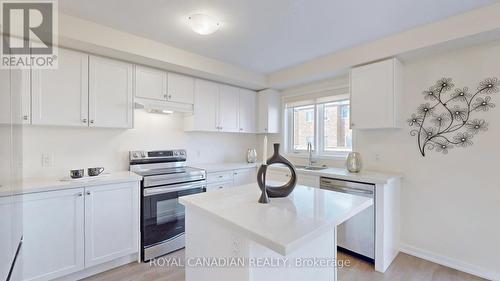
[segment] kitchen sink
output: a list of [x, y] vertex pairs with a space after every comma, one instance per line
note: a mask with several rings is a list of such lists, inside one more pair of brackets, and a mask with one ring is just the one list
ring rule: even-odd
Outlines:
[[319, 166], [312, 166], [296, 165], [298, 166], [294, 166], [298, 169], [306, 170], [310, 170], [314, 171], [327, 169], [329, 167]]

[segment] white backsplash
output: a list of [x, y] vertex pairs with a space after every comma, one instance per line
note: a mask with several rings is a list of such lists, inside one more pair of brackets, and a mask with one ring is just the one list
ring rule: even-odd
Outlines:
[[[246, 162], [246, 152], [248, 148], [256, 146], [257, 137], [253, 134], [190, 132], [183, 132], [183, 118], [182, 114], [167, 115], [147, 113], [142, 110], [135, 110], [135, 125], [133, 129], [125, 130], [121, 129], [75, 128], [48, 126], [25, 126], [24, 133], [24, 178], [53, 177], [65, 177], [70, 169], [103, 166], [108, 171], [115, 171], [128, 170], [128, 150], [134, 150], [176, 149], [185, 148], [188, 154], [188, 163], [237, 162]], [[43, 164], [42, 158], [51, 160]]]

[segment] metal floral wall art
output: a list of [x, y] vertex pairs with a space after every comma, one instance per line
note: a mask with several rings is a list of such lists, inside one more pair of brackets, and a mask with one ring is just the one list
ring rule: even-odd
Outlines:
[[460, 88], [454, 88], [454, 84], [451, 78], [442, 78], [427, 90], [423, 92], [424, 98], [431, 102], [422, 104], [418, 107], [417, 112], [408, 119], [408, 123], [411, 128], [410, 135], [417, 138], [418, 147], [422, 156], [425, 157], [427, 151], [433, 150], [447, 155], [448, 151], [456, 147], [467, 147], [473, 144], [472, 140], [475, 135], [481, 132], [487, 131], [488, 127], [486, 120], [473, 118], [477, 113], [489, 111], [495, 107], [491, 95], [498, 92], [500, 87], [500, 81], [496, 78], [488, 78], [480, 82], [475, 92], [471, 92], [468, 87]]

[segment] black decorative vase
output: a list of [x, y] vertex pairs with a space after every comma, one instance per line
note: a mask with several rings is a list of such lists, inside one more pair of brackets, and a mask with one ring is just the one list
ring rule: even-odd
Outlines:
[[[289, 161], [285, 158], [279, 154], [279, 150], [280, 144], [278, 143], [273, 144], [274, 148], [274, 152], [272, 156], [267, 160], [267, 165], [262, 165], [259, 169], [257, 175], [257, 181], [261, 191], [267, 190], [267, 195], [271, 198], [286, 197], [292, 192], [295, 187], [297, 183], [297, 174], [294, 165]], [[264, 179], [266, 178], [267, 166], [271, 165], [274, 164], [281, 164], [287, 166], [291, 172], [291, 176], [289, 180], [285, 185], [281, 186], [269, 186], [265, 184], [266, 180]]]

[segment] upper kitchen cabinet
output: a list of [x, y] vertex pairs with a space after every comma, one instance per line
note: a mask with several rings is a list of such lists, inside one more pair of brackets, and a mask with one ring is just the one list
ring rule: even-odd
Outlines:
[[190, 115], [185, 117], [185, 131], [218, 131], [218, 100], [219, 88], [217, 83], [199, 79], [195, 79], [194, 88], [194, 106], [193, 113]]
[[238, 88], [226, 85], [219, 85], [218, 110], [218, 130], [225, 132], [239, 132], [239, 90]]
[[168, 83], [167, 84], [167, 97], [168, 101], [172, 102], [188, 104], [194, 104], [194, 84], [195, 79], [191, 77], [178, 74], [174, 73], [168, 73], [167, 78]]
[[351, 106], [351, 128], [356, 129], [371, 129], [394, 128], [399, 128], [399, 117], [398, 113], [399, 107], [399, 98], [401, 94], [402, 76], [402, 65], [398, 59], [393, 58], [386, 60], [354, 68], [350, 72]]
[[195, 79], [194, 96], [194, 109], [193, 114], [185, 117], [185, 131], [206, 131], [229, 132], [255, 132], [255, 93], [251, 91], [242, 89], [232, 86], [217, 83], [199, 79]]
[[163, 70], [137, 65], [135, 67], [135, 104], [140, 108], [159, 110], [164, 110], [182, 112], [192, 112], [194, 100], [194, 78], [174, 73], [168, 73]]
[[258, 93], [258, 133], [280, 133], [280, 116], [281, 106], [280, 93], [274, 90], [268, 89]]
[[32, 92], [31, 96], [32, 112], [32, 123], [39, 125], [81, 126], [88, 126], [88, 56], [87, 54], [60, 48], [58, 56], [58, 68], [53, 70], [37, 69], [32, 69]]
[[133, 121], [133, 65], [128, 63], [102, 57], [94, 56], [90, 56], [89, 63], [89, 122], [91, 127], [124, 128], [131, 128]]
[[156, 69], [137, 65], [135, 67], [135, 96], [139, 98], [143, 98], [157, 100], [166, 100], [168, 96], [167, 91], [167, 72]]
[[243, 89], [239, 89], [239, 131], [246, 133], [256, 133], [256, 98], [257, 100], [256, 92], [249, 90]]

